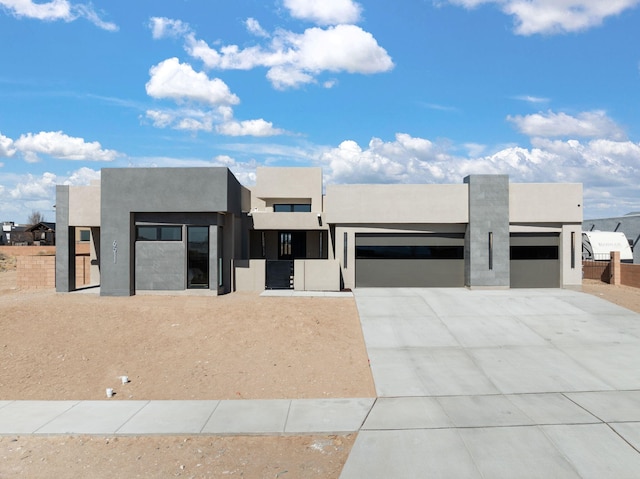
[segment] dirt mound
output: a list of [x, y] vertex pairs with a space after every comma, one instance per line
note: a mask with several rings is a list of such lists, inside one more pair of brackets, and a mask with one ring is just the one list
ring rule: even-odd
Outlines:
[[16, 257], [2, 252], [0, 252], [0, 272], [11, 271], [16, 269], [17, 262]]

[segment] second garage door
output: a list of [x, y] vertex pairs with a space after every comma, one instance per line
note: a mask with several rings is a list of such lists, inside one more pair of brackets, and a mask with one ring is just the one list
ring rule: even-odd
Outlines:
[[356, 287], [464, 287], [464, 233], [412, 234], [394, 234], [360, 233], [356, 235]]
[[512, 288], [556, 288], [560, 287], [559, 233], [511, 233], [510, 238], [510, 283]]

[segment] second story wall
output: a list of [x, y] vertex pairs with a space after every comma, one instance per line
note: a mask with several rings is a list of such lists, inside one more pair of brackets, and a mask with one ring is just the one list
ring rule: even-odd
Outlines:
[[100, 226], [101, 191], [101, 187], [97, 185], [93, 186], [69, 186], [68, 195], [69, 193], [69, 226], [79, 226], [96, 227]]
[[313, 167], [258, 167], [256, 175], [256, 184], [252, 191], [252, 208], [267, 211], [273, 211], [273, 204], [311, 204], [311, 212], [321, 213], [323, 209], [322, 200], [322, 169]]

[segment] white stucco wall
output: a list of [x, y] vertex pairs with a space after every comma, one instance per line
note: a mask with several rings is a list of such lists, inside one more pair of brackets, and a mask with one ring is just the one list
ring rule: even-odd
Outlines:
[[582, 222], [583, 214], [582, 204], [583, 200], [582, 191], [582, 184], [568, 183], [526, 183], [512, 183], [509, 187], [509, 214], [511, 223], [553, 223]]
[[69, 186], [69, 226], [91, 226], [96, 227], [100, 226], [100, 216], [101, 190], [100, 186], [95, 186]]
[[327, 222], [333, 224], [389, 223], [393, 224], [406, 223], [468, 223], [468, 185], [384, 185], [328, 185], [326, 189], [325, 210]]
[[[265, 206], [270, 207], [275, 203], [290, 203], [303, 202], [302, 200], [311, 200], [311, 212], [322, 212], [322, 169], [313, 167], [258, 167], [256, 171], [256, 184], [252, 191], [253, 196], [265, 202]], [[252, 202], [252, 206], [260, 204]]]

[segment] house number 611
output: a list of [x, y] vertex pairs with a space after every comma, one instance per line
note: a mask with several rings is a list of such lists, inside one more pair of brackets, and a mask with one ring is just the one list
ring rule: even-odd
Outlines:
[[114, 264], [117, 263], [117, 241], [114, 240], [113, 243], [113, 260]]

